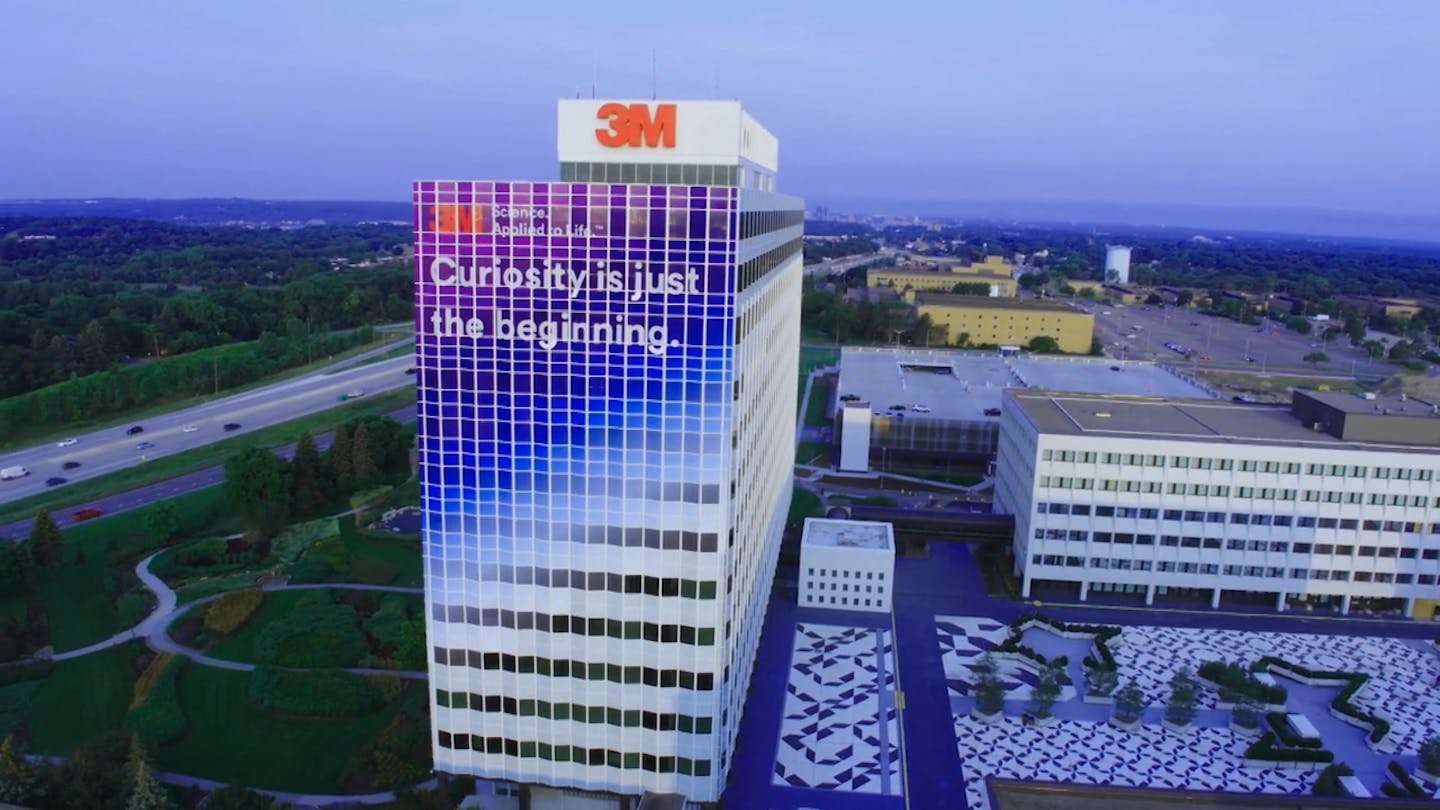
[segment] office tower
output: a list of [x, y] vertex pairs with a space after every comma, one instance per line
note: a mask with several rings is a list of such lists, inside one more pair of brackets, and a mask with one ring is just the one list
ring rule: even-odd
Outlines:
[[421, 181], [415, 184], [419, 440], [436, 769], [528, 785], [531, 806], [584, 807], [587, 799], [563, 789], [632, 797], [650, 791], [715, 802], [722, 792], [759, 638], [790, 498], [795, 435], [803, 202], [774, 192], [779, 144], [734, 102], [574, 101], [559, 106], [560, 182]]

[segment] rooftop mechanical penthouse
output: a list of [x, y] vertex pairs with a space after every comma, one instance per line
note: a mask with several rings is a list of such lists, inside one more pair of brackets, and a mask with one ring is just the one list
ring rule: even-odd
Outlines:
[[733, 102], [563, 101], [559, 108], [560, 182], [422, 181], [414, 184], [420, 458], [436, 768], [520, 783], [532, 807], [615, 806], [647, 792], [678, 794], [697, 802], [716, 802], [722, 792], [756, 651], [790, 496], [795, 422], [803, 202], [776, 193], [777, 141]]

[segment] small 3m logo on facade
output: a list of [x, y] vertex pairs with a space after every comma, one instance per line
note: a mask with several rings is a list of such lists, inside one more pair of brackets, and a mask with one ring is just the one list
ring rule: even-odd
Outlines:
[[425, 230], [437, 233], [461, 234], [485, 234], [484, 210], [481, 205], [438, 204], [430, 206]]
[[607, 148], [652, 148], [674, 148], [676, 141], [676, 104], [657, 104], [652, 115], [650, 105], [640, 103], [628, 105], [610, 101], [599, 108], [596, 118], [608, 121], [609, 127], [595, 129], [596, 141]]

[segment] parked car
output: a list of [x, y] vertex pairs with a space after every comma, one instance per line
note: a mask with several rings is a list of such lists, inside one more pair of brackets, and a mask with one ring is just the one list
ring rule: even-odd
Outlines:
[[63, 448], [73, 446], [78, 443], [78, 439], [74, 438], [68, 438], [57, 443], [57, 447]]
[[53, 487], [67, 483], [67, 478], [57, 476], [48, 478], [45, 482], [46, 487]]
[[77, 461], [67, 461], [62, 464], [62, 469], [67, 470], [72, 470], [80, 467], [81, 463]]
[[223, 430], [227, 432], [231, 432], [237, 430], [241, 427], [240, 423], [231, 422], [223, 425]]
[[83, 521], [93, 519], [102, 515], [102, 510], [92, 507], [81, 509], [71, 514], [74, 521]]
[[127, 430], [127, 435], [136, 435], [142, 433], [144, 430], [143, 426], [139, 425], [134, 425]]

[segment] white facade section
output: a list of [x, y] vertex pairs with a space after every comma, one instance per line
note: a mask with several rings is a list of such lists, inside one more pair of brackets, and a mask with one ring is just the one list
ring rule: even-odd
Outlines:
[[[1027, 597], [1035, 580], [1079, 582], [1081, 598], [1091, 589], [1144, 591], [1148, 600], [1173, 588], [1209, 590], [1216, 605], [1223, 590], [1272, 594], [1280, 608], [1290, 599], [1318, 597], [1339, 602], [1343, 612], [1353, 597], [1391, 598], [1412, 601], [1440, 598], [1440, 456], [1403, 447], [1387, 448], [1336, 441], [1244, 441], [1147, 434], [1137, 425], [1118, 424], [1103, 434], [1066, 429], [1042, 430], [1018, 402], [1046, 394], [1006, 394], [1001, 426], [994, 511], [1015, 516], [1014, 552]], [[1072, 414], [1106, 400], [1059, 394]], [[1232, 409], [1225, 418], [1243, 418], [1243, 406], [1203, 402], [1204, 407]]]
[[1111, 245], [1106, 247], [1106, 253], [1104, 279], [1107, 283], [1114, 283], [1120, 285], [1128, 284], [1130, 279], [1130, 270], [1131, 250], [1130, 246]]
[[[558, 115], [558, 153], [560, 162], [626, 162], [630, 163], [748, 165], [772, 174], [778, 171], [778, 139], [745, 112], [738, 101], [679, 101], [624, 99], [560, 100]], [[606, 104], [639, 105], [653, 112], [660, 105], [675, 105], [675, 138], [673, 147], [607, 147], [596, 138], [596, 130], [609, 130], [609, 118], [599, 114]]]
[[850, 472], [867, 472], [869, 468], [869, 457], [872, 413], [868, 402], [855, 402], [841, 403], [840, 418], [840, 453], [838, 470]]
[[889, 613], [892, 607], [895, 549], [892, 524], [878, 522], [807, 518], [803, 529], [800, 564], [799, 606]]

